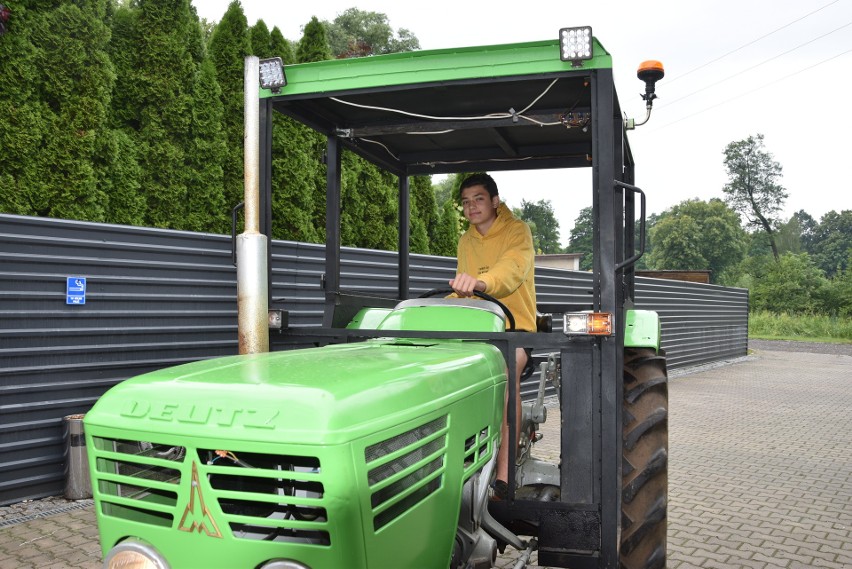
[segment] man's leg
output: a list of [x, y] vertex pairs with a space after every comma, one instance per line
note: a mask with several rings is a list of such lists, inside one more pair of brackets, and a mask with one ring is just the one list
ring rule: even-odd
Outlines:
[[[506, 399], [504, 402], [504, 412], [503, 421], [501, 429], [501, 444], [498, 453], [496, 480], [508, 482], [509, 464], [509, 448], [510, 444], [508, 426], [508, 404], [509, 390], [507, 386], [506, 395]], [[515, 393], [515, 444], [519, 440], [520, 434], [521, 412], [520, 383], [520, 376], [527, 362], [528, 357], [524, 348], [516, 348]]]

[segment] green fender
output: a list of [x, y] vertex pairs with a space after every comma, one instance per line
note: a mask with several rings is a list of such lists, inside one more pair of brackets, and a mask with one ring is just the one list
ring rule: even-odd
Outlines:
[[659, 351], [660, 347], [661, 331], [659, 315], [655, 311], [641, 310], [627, 310], [626, 315], [626, 322], [624, 342], [625, 348], [629, 347], [636, 348], [640, 347], [649, 348]]

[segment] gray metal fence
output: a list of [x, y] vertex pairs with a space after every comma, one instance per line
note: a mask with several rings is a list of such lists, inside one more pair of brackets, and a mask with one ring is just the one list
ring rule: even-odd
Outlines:
[[[226, 236], [5, 215], [0, 215], [0, 490], [0, 505], [63, 492], [62, 417], [87, 411], [107, 388], [133, 375], [194, 360], [237, 353], [236, 270], [232, 263], [230, 238]], [[693, 283], [637, 278], [637, 306], [658, 311], [662, 317], [663, 343], [671, 369], [746, 354], [748, 291]], [[324, 247], [320, 245], [277, 241], [272, 244], [272, 298], [288, 311], [292, 326], [320, 326], [323, 314]], [[397, 253], [346, 248], [342, 251], [341, 287], [391, 297], [397, 295]], [[539, 302], [573, 304], [590, 303], [591, 274], [540, 267], [535, 271]], [[453, 258], [412, 255], [410, 286], [412, 296], [447, 283], [456, 266]], [[86, 277], [85, 304], [67, 304], [68, 277]]]

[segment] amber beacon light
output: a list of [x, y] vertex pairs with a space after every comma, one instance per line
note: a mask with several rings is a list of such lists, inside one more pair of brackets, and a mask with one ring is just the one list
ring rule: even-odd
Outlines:
[[636, 123], [634, 119], [625, 119], [625, 128], [629, 130], [646, 123], [650, 118], [653, 102], [657, 97], [655, 90], [656, 82], [662, 79], [665, 74], [663, 65], [660, 61], [654, 60], [646, 60], [640, 64], [637, 73], [637, 77], [645, 83], [645, 93], [641, 95], [642, 99], [646, 102], [646, 117], [642, 122]]

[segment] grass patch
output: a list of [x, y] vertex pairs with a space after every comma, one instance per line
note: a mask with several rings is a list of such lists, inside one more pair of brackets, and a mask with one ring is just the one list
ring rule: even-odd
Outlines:
[[785, 313], [778, 314], [765, 311], [751, 312], [749, 316], [748, 334], [750, 338], [759, 339], [766, 339], [842, 343], [852, 343], [852, 319], [823, 315], [793, 315]]

